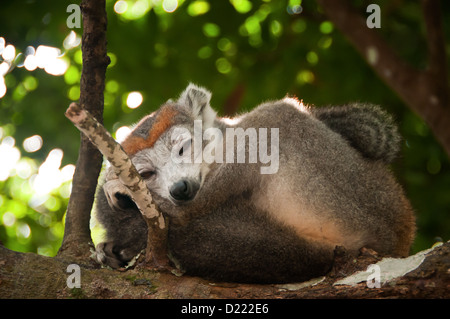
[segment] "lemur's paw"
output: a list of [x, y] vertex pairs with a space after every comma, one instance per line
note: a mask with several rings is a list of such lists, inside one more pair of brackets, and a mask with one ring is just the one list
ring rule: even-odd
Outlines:
[[97, 262], [103, 265], [108, 266], [115, 269], [123, 268], [129, 266], [131, 261], [135, 260], [133, 259], [140, 253], [128, 248], [123, 248], [113, 242], [104, 242], [97, 244], [95, 253]]
[[103, 189], [105, 193], [108, 203], [110, 207], [121, 210], [124, 210], [136, 208], [135, 204], [132, 200], [130, 194], [129, 196], [129, 191], [118, 179], [108, 181], [103, 185]]

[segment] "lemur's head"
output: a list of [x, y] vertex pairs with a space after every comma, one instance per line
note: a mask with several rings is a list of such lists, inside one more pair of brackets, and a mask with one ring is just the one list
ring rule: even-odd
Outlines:
[[121, 144], [130, 157], [137, 170], [144, 179], [156, 202], [163, 200], [169, 200], [177, 206], [194, 199], [209, 171], [209, 165], [202, 160], [201, 142], [204, 130], [213, 126], [216, 115], [210, 105], [211, 93], [203, 88], [190, 84], [176, 101], [169, 100], [157, 111], [143, 118], [134, 128], [130, 134]]

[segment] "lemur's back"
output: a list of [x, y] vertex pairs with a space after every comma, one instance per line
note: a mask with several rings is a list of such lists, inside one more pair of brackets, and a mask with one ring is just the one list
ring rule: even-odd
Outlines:
[[[300, 237], [327, 243], [332, 246], [341, 245], [355, 251], [363, 246], [371, 247], [382, 253], [400, 256], [406, 256], [413, 241], [415, 226], [413, 211], [401, 188], [385, 165], [395, 151], [392, 144], [387, 143], [384, 150], [380, 147], [374, 155], [378, 158], [369, 159], [352, 145], [343, 135], [336, 133], [340, 128], [335, 126], [333, 130], [325, 123], [311, 116], [307, 109], [300, 109], [290, 101], [285, 100], [261, 106], [255, 110], [254, 120], [247, 117], [250, 126], [258, 122], [260, 126], [279, 127], [280, 161], [277, 174], [263, 176], [262, 192], [256, 195], [255, 206], [267, 211], [276, 219], [285, 224], [293, 227]], [[386, 129], [386, 134], [393, 134], [390, 123], [386, 123], [386, 128], [379, 127], [380, 132], [374, 136], [377, 141]], [[342, 129], [349, 130], [349, 121], [344, 121]], [[378, 157], [384, 152], [386, 158]], [[363, 125], [357, 121], [358, 126]]]

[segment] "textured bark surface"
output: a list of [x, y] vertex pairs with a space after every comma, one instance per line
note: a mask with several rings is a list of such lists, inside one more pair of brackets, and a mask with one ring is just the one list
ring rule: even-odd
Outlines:
[[[392, 299], [403, 298], [450, 298], [450, 241], [427, 253], [422, 263], [404, 275], [382, 284], [380, 288], [368, 288], [366, 280], [353, 286], [347, 285], [335, 285], [336, 282], [358, 271], [365, 271], [368, 265], [376, 263], [382, 259], [372, 252], [366, 251], [357, 259], [350, 257], [344, 252], [337, 253], [335, 264], [331, 272], [321, 279], [309, 284], [299, 283], [276, 285], [267, 285], [224, 283], [214, 282], [200, 278], [187, 276], [177, 276], [170, 272], [150, 270], [138, 262], [135, 268], [123, 272], [115, 270], [103, 269], [89, 259], [81, 262], [59, 257], [51, 258], [29, 253], [17, 253], [0, 246], [0, 298], [144, 298], [148, 299], [195, 298], [210, 298], [289, 299], [304, 298], [308, 299], [325, 298]], [[80, 288], [68, 288], [67, 280], [71, 273], [67, 271], [68, 264], [77, 263], [81, 269]], [[399, 260], [406, 263], [405, 259]]]
[[[90, 214], [94, 199], [98, 178], [103, 160], [102, 155], [90, 142], [88, 138], [81, 134], [81, 140], [78, 158], [72, 184], [72, 191], [67, 210], [63, 242], [59, 251], [58, 255], [86, 256], [89, 252], [89, 248], [92, 244], [90, 229]], [[81, 4], [83, 19], [82, 51], [83, 55], [83, 65], [80, 84], [80, 105], [91, 113], [98, 121], [102, 123], [104, 100], [103, 92], [104, 90], [106, 69], [110, 61], [107, 55], [106, 42], [106, 34], [107, 20], [104, 0], [83, 0]]]

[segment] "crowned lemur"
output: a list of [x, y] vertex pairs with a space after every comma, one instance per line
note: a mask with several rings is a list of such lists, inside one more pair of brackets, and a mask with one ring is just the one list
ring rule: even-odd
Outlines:
[[[306, 107], [294, 99], [290, 98], [264, 103], [249, 112], [232, 119], [218, 118], [210, 105], [211, 93], [203, 88], [190, 84], [176, 101], [169, 100], [157, 111], [141, 120], [121, 144], [144, 179], [157, 207], [169, 218], [168, 249], [171, 260], [186, 273], [216, 280], [242, 282], [273, 283], [299, 281], [326, 274], [332, 266], [335, 246], [342, 246], [352, 253], [363, 247], [371, 248], [384, 255], [407, 256], [415, 234], [415, 217], [409, 202], [387, 166], [397, 156], [401, 139], [391, 117], [376, 106], [355, 104], [325, 108]], [[145, 221], [124, 188], [108, 187], [116, 179], [107, 177], [98, 190], [96, 202], [96, 218], [106, 230], [105, 241], [97, 245], [97, 257], [99, 261], [114, 268], [122, 267], [146, 246], [147, 228]], [[271, 172], [263, 173], [262, 168], [271, 164], [275, 169]], [[215, 160], [204, 160], [202, 152], [210, 154]], [[252, 154], [256, 154], [256, 159], [250, 160]]]

